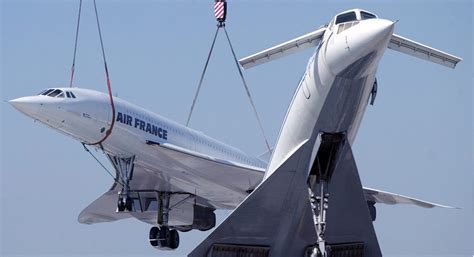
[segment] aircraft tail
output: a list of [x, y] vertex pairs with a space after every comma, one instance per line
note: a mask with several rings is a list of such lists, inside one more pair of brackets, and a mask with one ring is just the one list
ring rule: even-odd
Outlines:
[[[308, 256], [313, 250], [317, 241], [316, 231], [308, 194], [308, 176], [314, 141], [307, 140], [249, 195], [207, 238], [188, 255], [192, 257], [217, 256], [242, 256], [246, 254], [250, 256]], [[325, 229], [326, 247], [336, 257], [338, 251], [348, 251], [354, 254], [358, 253], [368, 257], [379, 257], [381, 253], [356, 167], [349, 144], [347, 142], [341, 149], [341, 157], [328, 185], [329, 198]]]

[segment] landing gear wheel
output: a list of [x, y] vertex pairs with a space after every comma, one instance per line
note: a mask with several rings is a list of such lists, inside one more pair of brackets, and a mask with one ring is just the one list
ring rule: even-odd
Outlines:
[[169, 246], [171, 249], [175, 249], [178, 248], [180, 239], [179, 238], [179, 234], [177, 230], [174, 229], [170, 231], [170, 238]]
[[125, 211], [126, 206], [125, 205], [123, 201], [123, 199], [124, 198], [120, 197], [119, 196], [117, 206], [118, 212], [121, 212]]
[[165, 248], [169, 247], [170, 239], [170, 231], [168, 227], [162, 227], [159, 229], [158, 238], [157, 236], [159, 247], [164, 248]]
[[150, 229], [149, 236], [149, 241], [152, 246], [155, 247], [159, 246], [159, 243], [158, 236], [160, 232], [160, 229], [157, 227], [153, 227]]
[[118, 198], [118, 202], [117, 206], [118, 212], [125, 212], [123, 211], [132, 212], [133, 210], [133, 201], [130, 197], [126, 197], [124, 202], [124, 198], [123, 196], [119, 196]]
[[125, 207], [126, 211], [132, 212], [132, 210], [133, 202], [131, 198], [127, 197], [125, 204]]

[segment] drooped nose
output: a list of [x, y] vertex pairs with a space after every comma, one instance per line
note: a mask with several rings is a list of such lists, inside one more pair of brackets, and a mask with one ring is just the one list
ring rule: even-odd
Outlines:
[[370, 19], [362, 21], [359, 25], [361, 27], [355, 27], [357, 34], [353, 39], [353, 46], [356, 51], [362, 51], [362, 48], [369, 47], [376, 50], [385, 49], [392, 34], [394, 29], [394, 22], [384, 19]]
[[12, 106], [21, 112], [30, 117], [35, 118], [38, 113], [41, 106], [41, 103], [37, 97], [38, 96], [29, 96], [27, 97], [22, 97], [11, 100], [9, 102]]
[[[326, 54], [326, 60], [331, 71], [336, 75], [342, 73], [353, 74], [362, 72], [362, 70], [368, 70], [372, 67], [375, 67], [385, 51], [387, 47], [394, 29], [394, 22], [383, 19], [370, 19], [357, 22], [347, 29], [339, 29], [334, 36], [334, 43], [328, 46]], [[345, 23], [338, 26], [347, 26]]]

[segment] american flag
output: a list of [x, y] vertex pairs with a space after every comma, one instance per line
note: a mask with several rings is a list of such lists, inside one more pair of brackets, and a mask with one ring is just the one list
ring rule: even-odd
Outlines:
[[224, 19], [225, 15], [224, 8], [225, 10], [224, 6], [224, 2], [215, 2], [214, 9], [215, 13], [215, 17], [218, 19]]

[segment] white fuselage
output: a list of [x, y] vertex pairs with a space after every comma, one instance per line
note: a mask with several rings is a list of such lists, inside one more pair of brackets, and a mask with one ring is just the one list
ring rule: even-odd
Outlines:
[[[147, 171], [154, 173], [165, 182], [155, 187], [190, 192], [207, 200], [216, 208], [235, 208], [261, 180], [267, 167], [267, 178], [300, 145], [311, 137], [315, 131], [332, 132], [345, 132], [352, 144], [363, 115], [374, 81], [378, 63], [386, 48], [393, 31], [393, 22], [380, 19], [361, 20], [349, 29], [338, 31], [338, 27], [345, 24], [336, 25], [332, 22], [326, 31], [322, 42], [311, 58], [289, 108], [270, 162], [268, 166], [265, 162], [207, 136], [200, 132], [193, 130], [115, 97], [115, 118], [111, 134], [100, 144], [107, 153], [120, 157], [136, 156], [135, 161]], [[101, 141], [112, 124], [112, 112], [108, 96], [100, 92], [77, 88], [61, 88], [64, 98], [41, 95], [20, 98], [10, 101], [13, 106], [29, 116], [86, 144], [91, 144]], [[204, 156], [209, 156], [221, 161], [234, 163], [247, 168], [254, 172], [243, 176], [202, 170], [197, 167], [190, 168], [192, 160], [174, 159], [168, 155], [150, 150], [150, 144], [162, 145]], [[75, 94], [75, 98], [65, 96], [67, 92]], [[189, 165], [180, 165], [188, 161]]]
[[[135, 156], [135, 162], [143, 167], [148, 167], [150, 171], [156, 171], [165, 174], [167, 185], [161, 183], [160, 188], [153, 187], [149, 189], [194, 192], [213, 198], [212, 202], [222, 202], [222, 205], [216, 204], [217, 208], [231, 208], [244, 198], [249, 187], [255, 187], [263, 176], [266, 163], [258, 158], [250, 156], [235, 148], [227, 145], [202, 133], [179, 124], [114, 96], [115, 120], [111, 134], [99, 145], [95, 145], [113, 156], [126, 157]], [[57, 88], [65, 93], [69, 92], [74, 94], [75, 98], [53, 97], [42, 95], [24, 97], [10, 101], [16, 108], [31, 117], [85, 144], [93, 144], [104, 138], [107, 130], [111, 125], [112, 117], [111, 106], [107, 95], [97, 91], [78, 88]], [[150, 149], [150, 144], [156, 144], [191, 153], [196, 156], [211, 157], [216, 160], [237, 164], [255, 171], [250, 181], [247, 177], [245, 187], [240, 186], [242, 179], [230, 179], [210, 173], [201, 172], [197, 173], [187, 165], [178, 166], [177, 161], [171, 156]], [[233, 193], [218, 193], [226, 190]], [[200, 191], [213, 192], [208, 194]]]
[[381, 19], [371, 19], [359, 21], [349, 29], [338, 32], [338, 28], [344, 24], [335, 25], [333, 20], [329, 26], [324, 35], [321, 43], [309, 61], [304, 75], [301, 80], [290, 105], [265, 177], [271, 174], [301, 145], [312, 137], [314, 133], [323, 132], [333, 133], [338, 132], [346, 133], [348, 140], [352, 144], [365, 111], [374, 82], [378, 63], [386, 48], [393, 31], [393, 22]]

